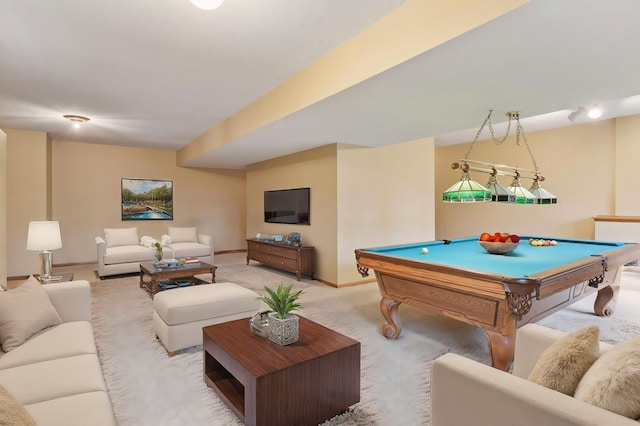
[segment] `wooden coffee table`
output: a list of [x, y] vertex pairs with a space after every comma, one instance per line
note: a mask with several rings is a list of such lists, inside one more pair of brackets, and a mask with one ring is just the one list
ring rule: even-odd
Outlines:
[[[206, 284], [207, 282], [195, 277], [195, 275], [207, 273], [212, 273], [212, 283], [215, 283], [215, 272], [218, 267], [202, 262], [191, 264], [185, 264], [175, 267], [156, 267], [153, 262], [142, 262], [140, 265], [140, 287], [148, 291], [152, 297], [157, 293], [164, 290], [158, 284], [158, 280], [171, 279], [181, 279], [188, 280], [190, 285]], [[145, 275], [150, 278], [146, 282], [144, 279]]]
[[275, 426], [280, 425], [317, 425], [346, 411], [360, 400], [360, 343], [303, 317], [299, 317], [299, 342], [285, 346], [280, 346], [251, 332], [249, 318], [203, 327], [204, 380], [240, 418], [246, 426], [263, 425]]

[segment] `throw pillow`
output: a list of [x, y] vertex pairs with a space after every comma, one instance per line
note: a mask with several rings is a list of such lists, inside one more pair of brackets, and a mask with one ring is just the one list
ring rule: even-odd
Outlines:
[[131, 228], [113, 229], [105, 229], [105, 239], [107, 248], [120, 246], [139, 245], [139, 240], [136, 226]]
[[4, 387], [0, 386], [0, 425], [11, 425], [32, 426], [36, 426], [36, 423], [26, 410]]
[[198, 242], [197, 235], [197, 227], [168, 227], [168, 235], [171, 237], [172, 243], [185, 242]]
[[31, 275], [28, 280], [16, 288], [0, 293], [0, 343], [4, 351], [8, 352], [16, 348], [33, 335], [48, 327], [59, 324], [61, 320], [42, 285]]
[[636, 337], [616, 345], [604, 353], [592, 366], [586, 373], [576, 389], [575, 398], [627, 417], [634, 419], [640, 418], [640, 337]]
[[599, 330], [597, 326], [589, 326], [569, 334], [554, 342], [542, 353], [529, 377], [530, 381], [565, 394], [572, 397], [583, 376], [599, 356]]

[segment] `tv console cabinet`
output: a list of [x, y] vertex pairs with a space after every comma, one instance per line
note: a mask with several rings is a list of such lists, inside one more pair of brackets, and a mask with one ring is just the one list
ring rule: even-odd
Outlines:
[[247, 239], [247, 266], [251, 259], [271, 266], [275, 268], [295, 273], [298, 281], [299, 281], [302, 275], [309, 275], [312, 280], [314, 276], [314, 246], [293, 246], [283, 243], [254, 239]]

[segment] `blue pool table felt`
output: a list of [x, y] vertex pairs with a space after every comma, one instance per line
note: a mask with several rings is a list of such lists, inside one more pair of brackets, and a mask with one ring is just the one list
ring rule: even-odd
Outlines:
[[[529, 244], [529, 238], [553, 240], [555, 238], [541, 237], [521, 236], [521, 241], [513, 252], [503, 255], [488, 254], [479, 244], [478, 237], [452, 240], [442, 240], [411, 244], [366, 249], [366, 251], [394, 257], [449, 266], [474, 271], [516, 278], [526, 278], [541, 272], [568, 264], [621, 247], [625, 243], [588, 240], [566, 239], [555, 239], [557, 246], [533, 246]], [[422, 253], [422, 248], [427, 248], [429, 253]]]

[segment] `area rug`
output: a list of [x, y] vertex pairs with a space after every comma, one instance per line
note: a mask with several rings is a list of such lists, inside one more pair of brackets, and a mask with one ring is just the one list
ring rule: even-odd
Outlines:
[[[328, 420], [324, 426], [353, 426], [403, 424], [410, 425], [429, 425], [429, 388], [430, 366], [434, 359], [447, 352], [455, 352], [484, 363], [490, 363], [483, 330], [402, 304], [399, 310], [403, 323], [402, 335], [397, 341], [389, 341], [381, 335], [380, 329], [384, 322], [379, 310], [380, 297], [375, 283], [337, 289], [309, 280], [296, 281], [294, 276], [259, 266], [236, 263], [219, 265], [216, 276], [218, 282], [231, 281], [261, 293], [265, 284], [271, 286], [283, 281], [303, 290], [301, 315], [360, 341], [362, 346], [361, 371], [361, 400], [352, 411]], [[97, 347], [117, 420], [121, 426], [136, 425], [242, 425], [240, 421], [202, 380], [202, 350], [200, 346], [181, 351], [174, 357], [169, 358], [160, 342], [155, 338], [152, 325], [152, 302], [150, 296], [139, 288], [137, 277], [92, 282], [94, 322]], [[591, 322], [600, 325], [603, 340], [611, 342], [621, 341], [640, 334], [640, 321], [638, 316], [601, 318], [588, 312], [588, 300], [563, 310], [541, 321], [544, 325], [570, 332]], [[621, 294], [619, 305], [640, 302], [639, 291], [629, 295]], [[624, 307], [621, 312], [634, 312]]]

